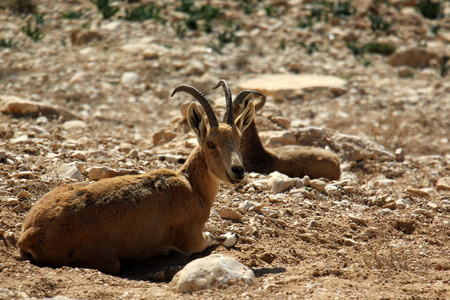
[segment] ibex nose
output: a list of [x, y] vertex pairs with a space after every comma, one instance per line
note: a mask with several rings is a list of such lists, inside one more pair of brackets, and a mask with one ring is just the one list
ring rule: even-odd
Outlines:
[[238, 179], [243, 179], [244, 177], [245, 170], [243, 166], [232, 166], [231, 170]]

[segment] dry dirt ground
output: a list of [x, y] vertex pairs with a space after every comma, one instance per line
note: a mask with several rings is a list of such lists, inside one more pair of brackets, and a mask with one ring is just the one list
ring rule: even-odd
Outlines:
[[[125, 16], [125, 9], [142, 3], [112, 2], [122, 10], [110, 20], [104, 20], [94, 5], [87, 1], [36, 1], [43, 22], [37, 25], [45, 36], [36, 43], [21, 30], [29, 21], [33, 30], [37, 19], [12, 11], [5, 1], [0, 2], [0, 38], [16, 45], [0, 48], [0, 96], [13, 96], [42, 103], [49, 103], [70, 113], [40, 117], [0, 114], [0, 299], [62, 296], [79, 299], [152, 299], [181, 297], [166, 288], [173, 273], [190, 260], [175, 254], [125, 267], [119, 276], [106, 275], [95, 270], [70, 268], [42, 268], [21, 260], [16, 245], [26, 213], [45, 193], [67, 181], [54, 171], [64, 164], [75, 163], [86, 181], [89, 168], [96, 166], [142, 171], [163, 167], [177, 169], [179, 165], [158, 160], [157, 154], [166, 153], [186, 155], [192, 150], [193, 132], [185, 131], [180, 112], [181, 106], [192, 101], [189, 97], [170, 98], [171, 89], [182, 83], [195, 85], [211, 99], [219, 99], [216, 112], [223, 113], [222, 91], [210, 90], [220, 78], [226, 79], [234, 94], [240, 82], [261, 74], [317, 74], [337, 76], [347, 81], [346, 87], [337, 91], [310, 89], [268, 98], [267, 116], [278, 111], [293, 123], [291, 129], [313, 126], [335, 133], [349, 134], [378, 143], [391, 153], [402, 147], [406, 155], [405, 161], [384, 161], [375, 157], [352, 161], [343, 149], [337, 152], [342, 159], [343, 173], [338, 192], [331, 194], [310, 188], [296, 193], [289, 192], [275, 194], [268, 189], [221, 188], [206, 229], [216, 234], [235, 230], [242, 238], [235, 248], [218, 247], [207, 252], [227, 254], [253, 269], [259, 282], [258, 289], [237, 285], [228, 288], [195, 292], [183, 298], [234, 299], [238, 298], [279, 299], [300, 298], [329, 299], [450, 299], [450, 191], [436, 184], [450, 176], [450, 82], [442, 57], [450, 54], [450, 3], [442, 0], [443, 17], [437, 20], [425, 18], [410, 6], [419, 1], [350, 1], [357, 11], [348, 16], [310, 18], [311, 26], [298, 28], [299, 20], [306, 22], [317, 5], [327, 11], [318, 1], [207, 1], [220, 9], [221, 15], [212, 21], [212, 33], [203, 32], [204, 21], [199, 20], [199, 30], [183, 29], [183, 20], [188, 16], [175, 9], [181, 2], [169, 1], [160, 13], [165, 22], [152, 19], [141, 22], [129, 22], [117, 16]], [[417, 47], [426, 52], [406, 62], [412, 67], [390, 65], [388, 56], [370, 52], [354, 56], [345, 43], [353, 41], [358, 47], [371, 42], [385, 42], [396, 46], [396, 53]], [[240, 223], [222, 219], [217, 213], [226, 207], [244, 215]], [[372, 30], [369, 16], [375, 14], [380, 24], [392, 24], [385, 30]], [[122, 76], [126, 71], [138, 74], [137, 82], [131, 83]], [[257, 204], [255, 209], [247, 211], [238, 208], [247, 201]], [[69, 20], [61, 16], [70, 12], [81, 12], [82, 16]], [[266, 175], [250, 174], [248, 181], [267, 179]], [[255, 4], [250, 14], [244, 13], [245, 3]], [[416, 68], [414, 64], [428, 55], [432, 57]], [[230, 38], [230, 43], [219, 44], [219, 36]], [[286, 130], [272, 123], [270, 130]], [[198, 0], [196, 8], [208, 2]]]

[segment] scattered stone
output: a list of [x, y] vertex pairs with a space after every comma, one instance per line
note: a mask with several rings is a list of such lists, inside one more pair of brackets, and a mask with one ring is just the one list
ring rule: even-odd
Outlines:
[[395, 153], [395, 160], [401, 162], [403, 162], [405, 158], [405, 153], [403, 149], [404, 148], [398, 148], [397, 150], [396, 148], [394, 155]]
[[356, 223], [363, 224], [363, 225], [367, 223], [367, 220], [364, 218], [357, 216], [353, 214], [348, 214], [348, 216], [352, 221]]
[[412, 215], [423, 215], [428, 217], [431, 218], [434, 216], [432, 211], [425, 209], [417, 208], [419, 209], [416, 209], [412, 211]]
[[405, 209], [407, 205], [404, 199], [397, 199], [395, 202], [395, 207], [398, 209]]
[[57, 107], [47, 103], [41, 102], [36, 102], [27, 100], [14, 96], [10, 96], [0, 95], [0, 112], [7, 114], [11, 114], [15, 116], [27, 116], [36, 117], [45, 116], [55, 118], [61, 116], [68, 118], [76, 118], [73, 114], [69, 112]]
[[420, 189], [409, 188], [405, 191], [410, 195], [413, 196], [416, 196], [422, 198], [430, 198], [431, 196], [428, 192], [422, 189]]
[[87, 160], [87, 155], [86, 151], [76, 150], [78, 151], [74, 151], [70, 154], [72, 158], [78, 159], [83, 161]]
[[45, 178], [49, 177], [55, 179], [61, 180], [65, 180], [79, 182], [83, 181], [84, 179], [80, 172], [78, 165], [76, 162], [71, 162], [73, 163], [69, 163], [63, 164], [58, 167], [47, 175], [44, 175]]
[[388, 59], [388, 63], [393, 66], [407, 66], [415, 68], [424, 68], [430, 66], [430, 62], [433, 58], [439, 61], [441, 60], [441, 56], [434, 51], [423, 47], [413, 47], [415, 48], [410, 48], [402, 51], [398, 51], [392, 55]]
[[31, 199], [32, 198], [32, 194], [29, 192], [25, 190], [22, 190], [22, 192], [21, 190], [17, 196], [19, 198]]
[[120, 79], [121, 84], [127, 87], [131, 87], [133, 86], [140, 81], [140, 75], [135, 72], [124, 72], [121, 77], [121, 81]]
[[153, 143], [156, 145], [160, 145], [168, 142], [175, 138], [177, 135], [178, 134], [169, 131], [163, 130], [161, 130], [153, 135]]
[[12, 246], [16, 246], [16, 238], [13, 232], [11, 231], [6, 231], [3, 235], [4, 240], [6, 241], [8, 245]]
[[118, 176], [129, 175], [135, 175], [139, 173], [138, 171], [130, 169], [122, 169], [116, 170], [108, 167], [102, 166], [96, 166], [98, 167], [93, 167], [88, 170], [88, 174], [89, 180], [96, 181], [100, 180], [101, 179], [114, 177]]
[[304, 90], [322, 88], [344, 87], [346, 85], [346, 81], [340, 78], [332, 76], [313, 74], [276, 74], [274, 75], [264, 75], [239, 83], [238, 90], [244, 90], [248, 89], [253, 90], [257, 90], [268, 96], [270, 95], [275, 97], [286, 96], [303, 89]]
[[382, 178], [380, 179], [376, 179], [374, 182], [374, 186], [377, 187], [383, 188], [387, 187], [392, 186], [396, 183], [397, 183], [397, 181], [393, 179]]
[[325, 190], [326, 184], [326, 183], [318, 179], [314, 179], [310, 181], [310, 186], [320, 191], [321, 191]]
[[181, 155], [167, 154], [160, 154], [155, 156], [159, 157], [157, 158], [162, 161], [166, 161], [172, 163], [184, 163], [186, 160], [186, 156]]
[[78, 46], [83, 45], [85, 45], [94, 40], [100, 40], [102, 39], [102, 35], [98, 32], [93, 30], [88, 29], [84, 29], [78, 28], [80, 29], [73, 30], [71, 33], [71, 39], [72, 45]]
[[450, 191], [450, 177], [444, 177], [439, 179], [436, 185], [436, 189], [439, 191]]
[[287, 176], [288, 175], [286, 175], [276, 171], [269, 174], [269, 179], [267, 183], [267, 184], [271, 190], [275, 193], [279, 193], [284, 192], [289, 189], [295, 187], [296, 183], [296, 180]]
[[318, 290], [322, 288], [322, 284], [318, 283], [309, 283], [311, 284], [307, 284], [306, 289], [306, 293], [311, 294], [315, 293]]
[[391, 153], [384, 147], [372, 141], [362, 138], [362, 137], [343, 134], [337, 133], [333, 135], [334, 141], [338, 146], [340, 148], [344, 150], [345, 157], [352, 161], [359, 162], [357, 161], [377, 160], [382, 162], [385, 161], [395, 161], [395, 155]]
[[375, 237], [377, 233], [378, 229], [375, 227], [370, 227], [366, 229], [363, 233], [363, 234], [369, 238]]
[[10, 198], [12, 199], [8, 199], [6, 202], [7, 205], [10, 206], [14, 206], [19, 204], [20, 202], [20, 201], [14, 198]]
[[243, 216], [239, 213], [233, 210], [229, 209], [224, 209], [220, 210], [219, 214], [221, 218], [236, 221], [242, 221]]
[[37, 177], [37, 174], [31, 171], [22, 171], [14, 175], [15, 178], [24, 179], [32, 179]]
[[213, 254], [203, 258], [194, 260], [185, 266], [181, 271], [177, 273], [169, 284], [169, 288], [177, 292], [184, 293], [213, 288], [224, 288], [239, 283], [243, 283], [257, 288], [258, 283], [252, 270], [244, 265], [240, 263], [233, 258], [219, 254]]
[[309, 176], [307, 175], [305, 175], [302, 179], [303, 182], [305, 186], [310, 186], [311, 181]]
[[347, 239], [344, 239], [343, 244], [346, 246], [353, 246], [357, 244], [358, 243], [354, 240], [349, 238], [345, 238]]
[[88, 126], [86, 122], [79, 120], [72, 120], [70, 121], [66, 121], [66, 122], [62, 124], [62, 128], [67, 131], [79, 130], [87, 128]]
[[325, 186], [325, 192], [330, 196], [341, 196], [341, 192], [337, 186], [330, 184]]
[[272, 121], [277, 124], [281, 127], [285, 129], [289, 129], [291, 126], [291, 121], [283, 117], [275, 116], [273, 116], [269, 119]]

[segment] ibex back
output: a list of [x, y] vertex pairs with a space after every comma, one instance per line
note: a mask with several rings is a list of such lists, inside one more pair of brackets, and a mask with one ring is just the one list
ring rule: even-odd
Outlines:
[[[312, 178], [317, 178], [324, 177], [333, 180], [339, 179], [341, 174], [339, 157], [334, 153], [318, 147], [309, 147], [293, 145], [284, 146], [271, 150], [264, 147], [259, 137], [254, 118], [251, 123], [243, 134], [241, 146], [240, 150], [242, 155], [245, 169], [249, 172], [254, 172], [266, 174], [277, 171], [292, 177], [302, 177], [306, 175]], [[254, 102], [256, 112], [262, 109], [267, 98], [262, 94], [256, 91], [244, 90], [239, 93], [234, 100], [233, 109], [235, 116], [243, 112], [250, 102]]]
[[[164, 254], [173, 249], [188, 255], [202, 251], [209, 246], [216, 244], [234, 246], [237, 241], [237, 234], [227, 234], [216, 238], [207, 232], [203, 232], [221, 181], [232, 186], [244, 180], [244, 169], [238, 148], [241, 140], [241, 133], [250, 123], [254, 115], [254, 105], [249, 105], [240, 116], [225, 124], [219, 124], [206, 98], [194, 87], [183, 84], [174, 90], [172, 94], [182, 91], [194, 96], [203, 106], [207, 114], [210, 125], [208, 129], [199, 107], [193, 102], [188, 108], [188, 121], [191, 128], [196, 133], [199, 145], [191, 154], [179, 171], [163, 169], [136, 176], [124, 176], [106, 179], [90, 184], [85, 183], [64, 185], [51, 191], [32, 207], [23, 225], [23, 229], [18, 244], [22, 254], [32, 259], [37, 265], [50, 267], [71, 266], [93, 268], [106, 273], [116, 274], [120, 269], [121, 261], [149, 257]], [[228, 110], [232, 109], [231, 99], [227, 99]], [[226, 86], [226, 82], [221, 80], [217, 86]]]

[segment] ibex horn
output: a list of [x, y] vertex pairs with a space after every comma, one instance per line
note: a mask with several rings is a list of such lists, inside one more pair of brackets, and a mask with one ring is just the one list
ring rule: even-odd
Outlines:
[[172, 91], [171, 97], [173, 97], [176, 93], [180, 91], [185, 92], [191, 95], [195, 98], [197, 99], [204, 109], [207, 115], [209, 121], [210, 127], [218, 127], [218, 122], [215, 114], [211, 106], [208, 101], [202, 93], [194, 87], [189, 85], [181, 85], [176, 88]]
[[221, 79], [213, 89], [220, 87], [218, 86], [222, 86], [225, 94], [226, 102], [226, 121], [228, 125], [234, 126], [234, 122], [233, 107], [231, 92], [225, 80]]

